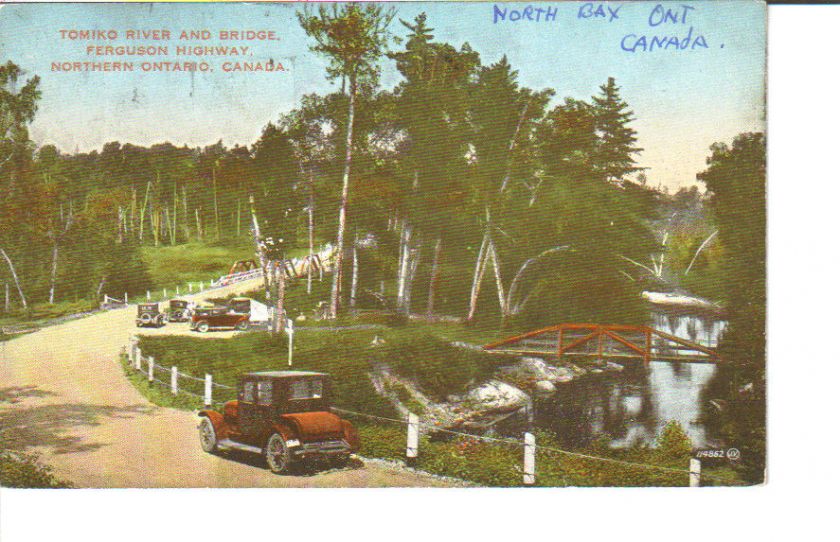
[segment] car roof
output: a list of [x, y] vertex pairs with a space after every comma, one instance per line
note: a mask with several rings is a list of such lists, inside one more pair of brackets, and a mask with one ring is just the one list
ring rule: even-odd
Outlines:
[[246, 373], [244, 377], [269, 378], [291, 378], [305, 376], [329, 376], [325, 373], [306, 371], [263, 371], [261, 372], [256, 372]]

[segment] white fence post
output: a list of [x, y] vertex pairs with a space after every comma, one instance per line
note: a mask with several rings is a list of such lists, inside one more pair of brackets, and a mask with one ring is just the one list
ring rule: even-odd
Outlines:
[[180, 294], [179, 290], [179, 286], [177, 284], [176, 287], [176, 296], [179, 296]]
[[526, 485], [533, 485], [535, 482], [535, 468], [536, 446], [535, 436], [531, 433], [524, 433], [524, 453], [523, 476], [523, 483]]
[[204, 285], [203, 281], [200, 282], [199, 291], [203, 291], [204, 289]]
[[205, 374], [204, 404], [208, 407], [212, 405], [212, 374]]
[[193, 283], [191, 282], [189, 283], [188, 284], [188, 290], [191, 294], [192, 293], [193, 287]]
[[103, 304], [107, 305], [108, 303], [108, 298], [107, 294], [104, 294], [103, 297]]
[[410, 463], [411, 462], [415, 461], [418, 455], [419, 441], [419, 419], [417, 415], [409, 412], [408, 417], [407, 442], [406, 451], [406, 456]]
[[167, 296], [167, 292], [166, 288], [163, 288], [163, 298], [165, 299]]
[[153, 383], [154, 379], [154, 369], [155, 361], [153, 357], [149, 355], [148, 362], [148, 381], [149, 383]]
[[146, 293], [146, 297], [147, 301], [150, 301], [151, 299], [151, 294], [149, 290], [147, 290]]
[[701, 477], [701, 463], [699, 459], [695, 458], [690, 458], [689, 471], [690, 471], [689, 478], [689, 487], [700, 487]]
[[175, 365], [171, 369], [171, 380], [170, 385], [172, 395], [177, 395], [178, 391], [178, 369]]
[[142, 367], [142, 353], [140, 349], [138, 344], [135, 342], [133, 346], [134, 352], [134, 366], [137, 371], [140, 371]]
[[127, 306], [128, 303], [128, 295], [126, 291], [124, 294], [124, 301]]

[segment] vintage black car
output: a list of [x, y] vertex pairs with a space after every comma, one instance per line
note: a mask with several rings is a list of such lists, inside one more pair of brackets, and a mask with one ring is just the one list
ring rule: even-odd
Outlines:
[[192, 312], [190, 328], [192, 330], [204, 333], [212, 329], [235, 329], [241, 331], [247, 330], [249, 326], [250, 313], [238, 313], [229, 308], [223, 307], [217, 307], [215, 308], [197, 308]]
[[335, 466], [344, 466], [352, 453], [359, 449], [359, 435], [352, 424], [330, 412], [331, 400], [328, 374], [302, 371], [269, 371], [244, 374], [242, 378], [237, 399], [226, 403], [221, 412], [213, 410], [200, 410], [199, 437], [202, 448], [211, 453], [226, 449], [235, 449], [263, 455], [272, 473], [284, 473], [297, 462], [324, 460]]
[[166, 315], [161, 312], [157, 303], [144, 303], [138, 305], [136, 321], [136, 327], [163, 327], [166, 323]]
[[188, 301], [177, 299], [173, 299], [169, 301], [168, 321], [173, 322], [188, 322], [191, 318], [190, 304]]

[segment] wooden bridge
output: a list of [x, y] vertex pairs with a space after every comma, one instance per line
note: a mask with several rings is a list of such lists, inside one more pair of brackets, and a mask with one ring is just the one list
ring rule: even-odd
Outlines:
[[652, 361], [687, 362], [696, 363], [719, 363], [720, 359], [715, 349], [647, 326], [609, 325], [578, 323], [569, 323], [548, 327], [485, 345], [483, 349], [491, 353], [545, 357], [550, 356], [576, 356], [602, 359], [609, 358], [639, 359], [646, 364]]

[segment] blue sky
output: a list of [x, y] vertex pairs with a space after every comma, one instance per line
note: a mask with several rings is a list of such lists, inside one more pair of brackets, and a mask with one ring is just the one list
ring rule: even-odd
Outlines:
[[[37, 144], [52, 143], [67, 151], [99, 149], [104, 142], [116, 140], [146, 145], [167, 140], [176, 144], [205, 145], [221, 139], [227, 144], [251, 144], [267, 122], [295, 106], [302, 94], [328, 92], [335, 88], [324, 76], [325, 61], [308, 50], [309, 41], [294, 18], [299, 4], [42, 4], [38, 5], [4, 5], [0, 10], [0, 61], [15, 60], [27, 73], [41, 76], [42, 100], [30, 133]], [[459, 45], [467, 41], [486, 63], [496, 62], [504, 53], [519, 72], [520, 84], [534, 88], [554, 88], [560, 101], [566, 96], [587, 99], [612, 75], [638, 119], [634, 124], [644, 151], [639, 158], [651, 182], [673, 188], [693, 183], [712, 142], [731, 140], [738, 132], [764, 129], [766, 14], [764, 3], [740, 0], [728, 2], [661, 2], [681, 16], [684, 5], [691, 7], [685, 21], [657, 23], [656, 2], [604, 3], [619, 12], [616, 21], [607, 17], [577, 18], [583, 2], [536, 3], [532, 6], [557, 8], [556, 18], [547, 21], [511, 20], [494, 23], [494, 3], [394, 3], [399, 18], [409, 20], [424, 10], [437, 40]], [[175, 34], [185, 29], [230, 30], [274, 30], [280, 39], [272, 42], [155, 42], [116, 40], [95, 45], [168, 45], [172, 54], [177, 45], [249, 45], [252, 61], [281, 61], [289, 72], [256, 74], [222, 73], [220, 58], [211, 60], [213, 73], [142, 73], [138, 63], [150, 60], [182, 61], [188, 58], [92, 57], [84, 51], [89, 42], [60, 39], [60, 29], [108, 30], [169, 29]], [[621, 45], [635, 42], [639, 36], [675, 36], [682, 41], [692, 27], [692, 37], [703, 35], [709, 48], [626, 52]], [[51, 61], [112, 61], [134, 61], [134, 73], [51, 72]], [[389, 87], [400, 80], [391, 61], [384, 60], [382, 84]], [[513, 12], [529, 4], [497, 4]], [[401, 36], [406, 31], [397, 21], [391, 29]]]

